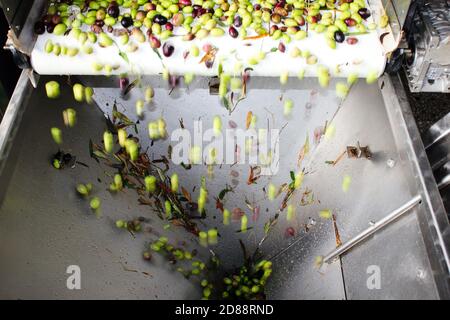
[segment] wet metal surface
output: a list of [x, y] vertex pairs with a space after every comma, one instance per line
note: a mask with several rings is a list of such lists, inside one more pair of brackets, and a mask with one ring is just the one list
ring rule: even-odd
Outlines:
[[[217, 96], [210, 96], [206, 79], [200, 79], [190, 86], [188, 96], [185, 89], [179, 89], [167, 96], [167, 86], [151, 78], [145, 78], [155, 89], [154, 103], [146, 111], [146, 119], [138, 125], [138, 134], [152, 159], [167, 153], [170, 139], [149, 144], [147, 122], [164, 116], [169, 132], [180, 127], [179, 118], [191, 130], [194, 120], [202, 119], [204, 127], [211, 127], [214, 115], [222, 116], [223, 127], [227, 129], [229, 119], [244, 128], [247, 112], [252, 111], [257, 117], [257, 127], [284, 128], [280, 136], [280, 166], [277, 175], [261, 177], [254, 185], [246, 185], [250, 165], [224, 165], [214, 169], [213, 176], [208, 176], [206, 166], [199, 166], [187, 171], [177, 166], [181, 184], [190, 190], [199, 185], [201, 177], [205, 175], [210, 197], [207, 220], [198, 222], [201, 229], [218, 226], [220, 235], [219, 246], [213, 248], [222, 260], [224, 268], [229, 270], [243, 263], [238, 239], [243, 239], [251, 253], [262, 236], [263, 225], [280, 207], [283, 195], [272, 202], [267, 201], [263, 188], [271, 182], [278, 186], [290, 182], [290, 171], [306, 170], [302, 189], [289, 201], [296, 206], [296, 218], [288, 223], [285, 211], [281, 212], [278, 223], [262, 246], [263, 252], [274, 259], [274, 274], [268, 285], [268, 297], [275, 299], [336, 299], [373, 297], [400, 298], [437, 298], [436, 292], [420, 229], [414, 214], [409, 214], [358, 246], [335, 263], [317, 268], [317, 257], [324, 255], [336, 247], [338, 240], [345, 242], [414, 196], [418, 186], [410, 184], [411, 171], [406, 158], [399, 154], [380, 91], [376, 85], [357, 84], [343, 104], [335, 97], [334, 90], [320, 90], [312, 79], [301, 83], [290, 81], [285, 90], [280, 91], [278, 82], [271, 79], [255, 79], [251, 82], [248, 96], [231, 115], [218, 102]], [[64, 85], [63, 96], [57, 100], [47, 100], [42, 86], [48, 79], [44, 77], [30, 101], [5, 170], [11, 177], [6, 180], [0, 208], [0, 297], [12, 299], [21, 298], [165, 298], [182, 299], [199, 298], [198, 286], [184, 278], [165, 262], [157, 258], [151, 264], [140, 258], [146, 244], [158, 235], [154, 232], [144, 232], [135, 236], [114, 227], [115, 219], [145, 216], [151, 220], [152, 230], [161, 230], [164, 223], [145, 207], [138, 205], [135, 192], [128, 189], [116, 195], [107, 191], [113, 170], [90, 159], [88, 149], [89, 138], [99, 143], [106, 126], [102, 112], [110, 113], [115, 98], [118, 109], [135, 120], [135, 101], [143, 96], [141, 90], [133, 90], [127, 100], [119, 98], [115, 82], [95, 84], [95, 79], [83, 79], [83, 83], [92, 83], [95, 88], [95, 98], [100, 108], [72, 102], [70, 87]], [[66, 107], [76, 107], [79, 122], [74, 130], [63, 129], [63, 149], [88, 165], [60, 171], [51, 168], [49, 159], [57, 150], [48, 132], [51, 126], [63, 127], [61, 112]], [[230, 209], [239, 207], [246, 211], [251, 229], [244, 234], [236, 232], [241, 224], [235, 222], [225, 228], [213, 200], [227, 183], [236, 189], [225, 197], [224, 206]], [[94, 183], [94, 194], [102, 199], [102, 214], [99, 219], [89, 211], [87, 202], [75, 194], [76, 183]], [[345, 155], [333, 166], [328, 161], [337, 160], [347, 146], [359, 144], [371, 149], [372, 159], [349, 159]], [[71, 291], [66, 288], [66, 268], [72, 264], [81, 266], [82, 291]], [[382, 289], [371, 290], [366, 286], [368, 263], [380, 266]], [[186, 240], [188, 249], [197, 247], [196, 240], [183, 230], [172, 227], [167, 232], [169, 239]], [[295, 106], [289, 120], [282, 116], [283, 99], [293, 98]], [[260, 216], [254, 220], [245, 203], [245, 199], [261, 205]], [[297, 166], [298, 157], [307, 137], [311, 147], [301, 166]], [[332, 210], [336, 221], [320, 218], [319, 211]], [[304, 194], [313, 195], [311, 203], [302, 206]], [[343, 190], [343, 178], [350, 177], [349, 190]], [[235, 170], [239, 176], [234, 182], [229, 170]], [[285, 234], [288, 227], [294, 228], [294, 237]], [[318, 140], [326, 124], [329, 131]], [[62, 86], [67, 79], [58, 78]]]

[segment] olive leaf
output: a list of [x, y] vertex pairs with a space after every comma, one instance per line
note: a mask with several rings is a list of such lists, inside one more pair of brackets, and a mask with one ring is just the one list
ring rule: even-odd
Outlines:
[[129, 62], [129, 61], [128, 57], [126, 53], [122, 51], [120, 51], [119, 53], [119, 57], [120, 55], [124, 61], [125, 60], [128, 64]]
[[232, 192], [234, 192], [234, 189], [227, 185], [226, 186], [219, 194], [218, 199], [223, 200], [223, 199], [227, 193]]

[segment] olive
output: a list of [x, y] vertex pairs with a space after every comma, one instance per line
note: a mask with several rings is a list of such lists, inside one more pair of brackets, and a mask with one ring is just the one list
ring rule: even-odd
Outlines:
[[301, 16], [297, 18], [298, 25], [300, 26], [304, 26], [306, 22], [304, 17], [302, 16]]
[[179, 83], [179, 77], [175, 75], [170, 75], [168, 81], [168, 82], [172, 89], [173, 88], [177, 87]]
[[129, 79], [125, 77], [121, 77], [119, 80], [119, 86], [121, 90], [125, 90], [128, 87], [129, 83]]
[[237, 30], [232, 26], [230, 26], [229, 29], [229, 35], [234, 38], [237, 38], [239, 34]]
[[160, 47], [161, 45], [161, 44], [160, 40], [153, 35], [152, 34], [149, 38], [150, 44], [153, 49], [156, 49]]
[[44, 33], [46, 29], [44, 23], [40, 21], [39, 21], [35, 23], [34, 28], [34, 32], [39, 35]]
[[167, 22], [167, 18], [164, 16], [160, 14], [158, 14], [154, 16], [153, 21], [154, 22], [160, 25], [165, 25]]
[[279, 29], [277, 25], [271, 25], [270, 29], [269, 30], [269, 34], [271, 35], [275, 34], [273, 33]]
[[173, 54], [174, 50], [174, 46], [173, 46], [170, 44], [166, 42], [165, 44], [164, 42], [163, 49], [162, 47], [164, 56], [169, 57]]
[[99, 33], [103, 32], [102, 27], [98, 25], [95, 24], [91, 26], [91, 31], [95, 33], [95, 34], [99, 34]]
[[156, 10], [156, 5], [152, 3], [146, 3], [143, 8], [144, 8], [144, 12], [145, 10], [146, 12]]
[[322, 16], [319, 12], [316, 16], [312, 16], [311, 18], [311, 22], [314, 23], [316, 23], [322, 19]]
[[341, 30], [337, 30], [334, 34], [334, 38], [336, 42], [341, 43], [345, 40], [345, 36], [343, 32]]
[[118, 5], [116, 4], [111, 3], [108, 7], [107, 10], [108, 15], [114, 18], [118, 18], [119, 14], [120, 14], [120, 10]]
[[275, 13], [271, 15], [271, 21], [276, 24], [281, 22], [281, 16], [278, 14]]
[[102, 27], [104, 26], [104, 20], [96, 20], [94, 24], [97, 26]]
[[241, 27], [242, 25], [242, 18], [239, 16], [235, 16], [234, 21], [233, 23], [235, 27]]
[[165, 29], [168, 30], [173, 31], [174, 27], [172, 23], [168, 22], [165, 24]]
[[348, 18], [344, 20], [345, 24], [348, 26], [352, 27], [356, 25], [356, 21], [355, 20], [351, 18]]
[[121, 21], [122, 26], [125, 28], [127, 28], [133, 25], [133, 21], [131, 17], [127, 16], [124, 16]]
[[46, 26], [50, 24], [52, 24], [52, 15], [45, 15], [42, 20], [42, 21]]
[[53, 31], [55, 27], [55, 25], [51, 23], [50, 23], [45, 27], [47, 28], [47, 32], [49, 33], [53, 33]]
[[199, 17], [201, 14], [200, 9], [202, 9], [202, 7], [198, 5], [193, 5], [193, 9], [192, 16], [194, 18]]
[[358, 10], [359, 15], [365, 20], [371, 16], [371, 14], [367, 8], [362, 8]]
[[54, 15], [51, 20], [51, 22], [55, 25], [60, 24], [62, 20], [61, 16], [57, 15]]
[[348, 37], [346, 40], [346, 41], [349, 45], [353, 45], [357, 43], [358, 41], [358, 39], [354, 37]]

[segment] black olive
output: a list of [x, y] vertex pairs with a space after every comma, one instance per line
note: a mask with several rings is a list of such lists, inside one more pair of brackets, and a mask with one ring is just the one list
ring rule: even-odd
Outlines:
[[40, 21], [39, 21], [35, 23], [34, 28], [34, 32], [39, 35], [44, 33], [46, 29], [44, 23]]
[[158, 14], [154, 16], [153, 21], [153, 22], [157, 23], [161, 25], [165, 25], [167, 22], [167, 18], [165, 16]]
[[124, 16], [121, 21], [122, 26], [125, 28], [127, 28], [131, 26], [132, 24], [133, 26], [133, 21], [131, 17], [127, 16]]
[[340, 30], [339, 30], [334, 33], [334, 38], [336, 42], [341, 43], [345, 40], [345, 36], [343, 32]]
[[119, 6], [115, 4], [110, 4], [107, 9], [107, 11], [108, 15], [114, 18], [117, 18], [119, 16], [120, 12]]
[[42, 21], [46, 26], [50, 24], [52, 24], [52, 17], [54, 16], [50, 15], [45, 15], [42, 20]]
[[371, 16], [371, 14], [367, 8], [362, 8], [358, 10], [358, 14], [365, 20]]
[[46, 26], [48, 34], [49, 33], [53, 33], [55, 26], [55, 25], [51, 23]]

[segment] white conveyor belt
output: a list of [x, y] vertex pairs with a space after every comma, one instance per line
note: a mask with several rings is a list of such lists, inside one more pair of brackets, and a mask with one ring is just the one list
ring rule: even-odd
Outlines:
[[[134, 52], [127, 52], [127, 45], [123, 46], [119, 42], [119, 38], [109, 34], [117, 44], [103, 49], [97, 43], [93, 45], [94, 50], [92, 54], [79, 53], [74, 57], [50, 54], [46, 53], [44, 49], [47, 41], [74, 48], [80, 48], [78, 41], [69, 35], [65, 36], [58, 36], [48, 33], [38, 36], [36, 43], [31, 55], [31, 62], [34, 70], [40, 74], [59, 75], [106, 75], [106, 70], [95, 71], [92, 65], [96, 63], [116, 67], [110, 74], [136, 73], [141, 74], [157, 74], [162, 73], [165, 67], [171, 74], [179, 74], [192, 73], [198, 75], [213, 76], [218, 74], [218, 65], [222, 65], [224, 71], [231, 74], [239, 73], [236, 69], [236, 65], [240, 65], [244, 68], [249, 67], [253, 69], [252, 76], [277, 76], [288, 71], [289, 76], [296, 76], [301, 70], [305, 70], [305, 76], [317, 76], [318, 65], [327, 67], [333, 77], [345, 77], [351, 74], [357, 74], [360, 78], [375, 73], [380, 76], [384, 70], [386, 59], [386, 54], [379, 36], [384, 30], [374, 30], [362, 35], [355, 35], [359, 42], [351, 46], [345, 42], [338, 43], [336, 49], [330, 48], [327, 44], [325, 34], [309, 30], [307, 39], [299, 40], [292, 40], [289, 44], [285, 43], [286, 49], [285, 54], [279, 51], [271, 52], [272, 48], [277, 48], [281, 40], [274, 40], [270, 37], [266, 37], [252, 40], [234, 39], [227, 34], [221, 37], [208, 37], [201, 40], [183, 41], [181, 36], [186, 32], [181, 28], [174, 28], [174, 36], [166, 40], [174, 46], [175, 52], [169, 57], [163, 57], [162, 46], [158, 50], [162, 59], [153, 51], [147, 38], [146, 43], [138, 43], [130, 35], [130, 42], [139, 46], [138, 50]], [[199, 63], [205, 53], [201, 51], [198, 57], [189, 56], [185, 58], [182, 54], [195, 44], [201, 49], [204, 44], [210, 44], [218, 49], [213, 67], [208, 69], [204, 63]], [[305, 59], [300, 57], [295, 58], [291, 57], [290, 52], [294, 46], [303, 51], [307, 50], [317, 57], [318, 63], [313, 65], [307, 64]], [[256, 65], [249, 65], [248, 60], [262, 51], [267, 53], [266, 58]], [[122, 50], [128, 57], [128, 62], [119, 54]], [[375, 17], [371, 16], [366, 23], [372, 22]], [[145, 35], [146, 28], [141, 28]]]

